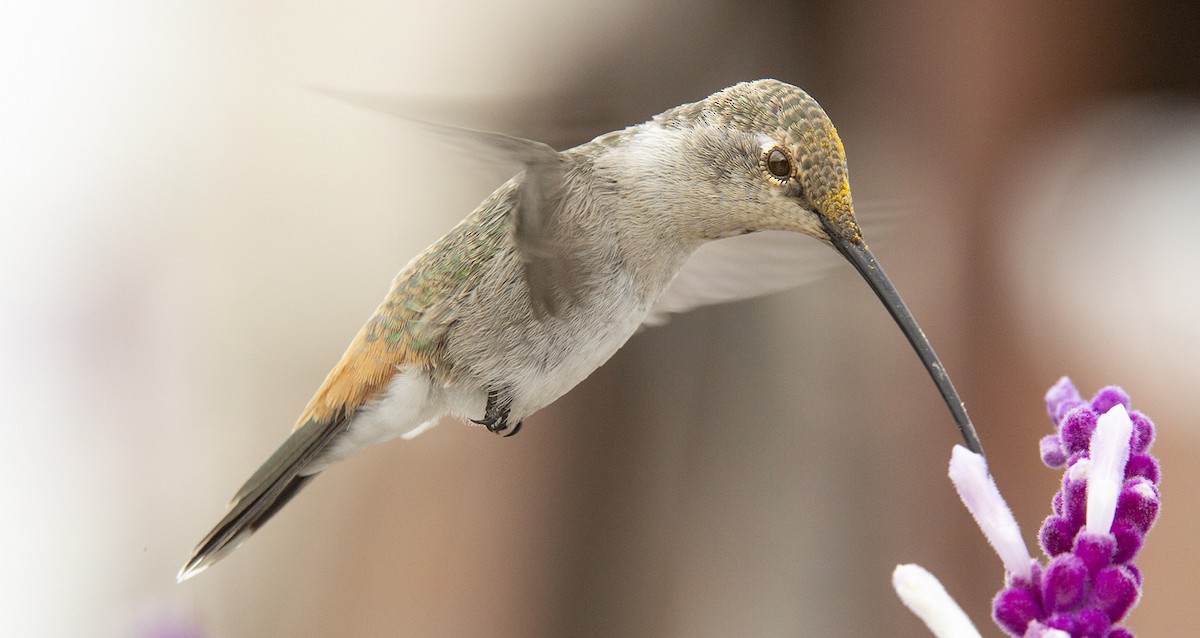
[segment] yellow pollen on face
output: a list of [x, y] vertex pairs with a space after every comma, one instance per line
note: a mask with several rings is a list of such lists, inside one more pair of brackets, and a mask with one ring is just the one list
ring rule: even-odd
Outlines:
[[[824, 209], [831, 220], [838, 226], [851, 228], [853, 233], [853, 240], [857, 242], [861, 241], [861, 231], [857, 225], [853, 209], [852, 198], [848, 178], [843, 170], [837, 190], [829, 193]], [[845, 152], [841, 139], [832, 123], [826, 120], [824, 128], [824, 135], [821, 140], [821, 147], [839, 158], [845, 158]]]
[[843, 179], [837, 190], [829, 192], [827, 196], [816, 203], [831, 222], [839, 228], [850, 231], [850, 239], [856, 243], [862, 241], [861, 232], [856, 222], [848, 180]]

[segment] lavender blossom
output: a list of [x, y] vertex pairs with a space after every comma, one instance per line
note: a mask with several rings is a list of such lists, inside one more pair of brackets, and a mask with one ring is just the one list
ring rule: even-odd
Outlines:
[[1052, 500], [1053, 514], [1044, 521], [1039, 536], [1043, 550], [1050, 560], [1044, 568], [1036, 564], [1031, 579], [1009, 575], [1006, 586], [993, 601], [993, 618], [1011, 636], [1045, 636], [1054, 630], [1076, 637], [1133, 638], [1129, 629], [1117, 627], [1140, 598], [1142, 575], [1133, 562], [1159, 512], [1159, 464], [1148, 451], [1154, 437], [1153, 422], [1138, 411], [1129, 412], [1130, 398], [1120, 387], [1103, 388], [1089, 403], [1084, 401], [1066, 376], [1046, 393], [1047, 410], [1058, 432], [1043, 439], [1039, 447], [1045, 465], [1066, 468], [1061, 487]]
[[[1044, 521], [1038, 538], [1049, 561], [1046, 565], [1032, 560], [1011, 513], [987, 471], [983, 458], [956, 445], [950, 464], [950, 476], [963, 501], [1005, 565], [1006, 586], [993, 601], [993, 618], [1008, 635], [1024, 638], [1133, 638], [1133, 632], [1118, 625], [1141, 597], [1142, 574], [1132, 562], [1160, 511], [1160, 466], [1149, 450], [1154, 438], [1154, 423], [1138, 411], [1129, 412], [1130, 397], [1118, 387], [1104, 388], [1088, 403], [1065, 376], [1046, 395], [1047, 409], [1057, 432], [1040, 440], [1042, 462], [1053, 468], [1066, 467], [1061, 487], [1052, 500], [1053, 514]], [[904, 603], [926, 622], [935, 635], [978, 635], [965, 616], [933, 576], [916, 566], [900, 566], [893, 577], [894, 586]]]

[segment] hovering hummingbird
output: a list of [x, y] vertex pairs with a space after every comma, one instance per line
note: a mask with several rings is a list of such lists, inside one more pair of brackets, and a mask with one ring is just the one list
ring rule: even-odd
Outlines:
[[371, 445], [426, 430], [446, 415], [473, 421], [496, 433], [515, 434], [523, 419], [560, 397], [602, 365], [642, 326], [660, 323], [666, 313], [747, 296], [755, 291], [736, 286], [714, 291], [705, 280], [720, 268], [722, 251], [708, 248], [738, 244], [732, 237], [787, 232], [807, 235], [834, 248], [855, 267], [889, 310], [929, 371], [972, 451], [982, 450], [963, 405], [922, 331], [866, 245], [854, 216], [843, 144], [823, 109], [800, 88], [770, 79], [740, 84], [560, 153], [543, 143], [492, 133], [471, 132], [473, 138], [519, 161], [524, 168], [495, 191], [450, 232], [408, 263], [394, 279], [390, 292], [348, 347], [300, 416], [292, 434], [235, 495], [226, 515], [200, 543], [177, 577], [181, 581], [203, 571], [244, 541], [321, 471]]

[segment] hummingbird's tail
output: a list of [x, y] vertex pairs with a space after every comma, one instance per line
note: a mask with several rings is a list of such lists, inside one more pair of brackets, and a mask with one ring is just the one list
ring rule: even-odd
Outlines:
[[294, 432], [251, 477], [236, 494], [226, 515], [196, 547], [191, 557], [177, 575], [177, 581], [181, 582], [203, 571], [232, 551], [264, 524], [313, 478], [316, 474], [302, 474], [304, 468], [324, 450], [345, 428], [350, 419], [340, 413], [333, 420], [325, 422], [310, 420]]

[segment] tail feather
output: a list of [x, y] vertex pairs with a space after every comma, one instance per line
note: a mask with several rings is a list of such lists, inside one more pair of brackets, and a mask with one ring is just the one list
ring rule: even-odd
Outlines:
[[232, 551], [274, 515], [316, 475], [302, 475], [303, 470], [344, 430], [349, 420], [343, 413], [328, 421], [309, 421], [295, 431], [250, 478], [236, 494], [227, 514], [197, 546], [191, 557], [179, 572], [176, 580], [181, 582], [203, 571]]

